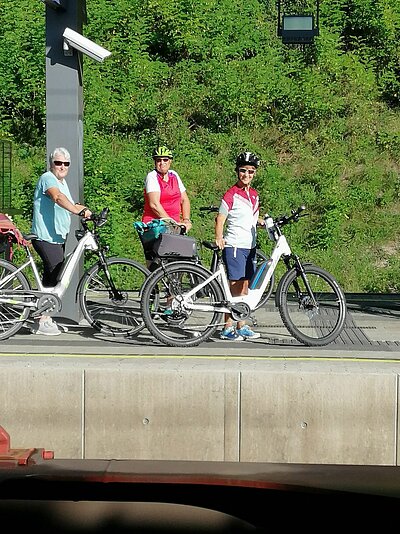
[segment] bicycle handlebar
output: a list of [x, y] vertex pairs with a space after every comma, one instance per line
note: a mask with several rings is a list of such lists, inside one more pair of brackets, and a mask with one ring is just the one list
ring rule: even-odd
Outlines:
[[174, 228], [178, 230], [179, 228], [179, 234], [181, 235], [185, 235], [186, 233], [186, 227], [185, 225], [170, 218], [164, 218], [160, 220], [163, 220], [169, 227]]
[[[309, 215], [306, 213], [301, 214], [306, 208], [303, 204], [296, 209], [292, 209], [291, 211], [291, 215], [282, 215], [273, 220], [275, 226], [281, 227], [292, 222], [298, 222], [300, 218]], [[267, 214], [266, 217], [270, 217]]]
[[91, 216], [86, 218], [84, 216], [81, 221], [82, 225], [86, 230], [87, 227], [87, 222], [92, 221], [95, 227], [100, 227], [104, 225], [107, 221], [109, 210], [109, 208], [103, 208], [99, 214], [93, 213], [93, 211]]
[[[296, 209], [291, 211], [291, 215], [282, 215], [272, 220], [275, 226], [281, 227], [292, 222], [298, 222], [301, 217], [308, 215], [307, 213], [302, 213], [306, 208], [303, 204]], [[99, 214], [92, 213], [91, 217], [82, 219], [82, 223], [85, 227], [88, 221], [92, 221], [96, 227], [100, 227], [104, 225], [107, 221], [109, 210], [109, 208], [103, 208]], [[199, 207], [199, 211], [206, 211], [210, 213], [219, 211], [219, 207], [212, 205], [208, 206]], [[180, 234], [182, 235], [186, 233], [186, 229], [185, 225], [179, 224], [174, 222], [177, 228], [180, 228]], [[264, 217], [264, 219], [270, 217], [267, 213]], [[168, 221], [171, 225], [172, 220]]]
[[[286, 215], [282, 215], [274, 219], [274, 224], [279, 226], [283, 226], [291, 222], [297, 222], [300, 218], [309, 214], [301, 214], [306, 208], [303, 204], [295, 210], [291, 210], [291, 216]], [[199, 211], [202, 212], [216, 213], [220, 210], [218, 206], [211, 205], [209, 206], [204, 206], [199, 208]], [[270, 216], [266, 215], [265, 218]]]
[[199, 208], [200, 213], [201, 212], [206, 211], [210, 213], [217, 212], [219, 211], [219, 208], [217, 206], [211, 205], [209, 206], [204, 206]]

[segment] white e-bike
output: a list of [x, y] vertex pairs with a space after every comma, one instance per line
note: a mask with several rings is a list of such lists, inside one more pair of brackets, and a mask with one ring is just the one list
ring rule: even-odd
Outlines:
[[107, 257], [108, 246], [103, 244], [98, 231], [107, 221], [108, 209], [106, 208], [99, 214], [94, 214], [89, 218], [81, 220], [82, 230], [76, 230], [77, 244], [73, 252], [67, 256], [55, 287], [43, 287], [37, 264], [30, 248], [30, 240], [36, 238], [34, 234], [24, 235], [27, 261], [18, 267], [7, 260], [0, 259], [0, 340], [6, 339], [17, 333], [29, 319], [34, 319], [42, 315], [54, 315], [62, 310], [62, 300], [80, 260], [87, 251], [97, 256], [97, 260], [83, 275], [78, 285], [76, 299], [84, 317], [94, 329], [110, 336], [118, 336], [135, 335], [145, 327], [140, 312], [141, 288], [150, 271], [138, 262], [127, 258]]
[[158, 341], [170, 346], [185, 347], [196, 346], [208, 339], [214, 334], [217, 328], [224, 324], [224, 314], [229, 312], [235, 321], [244, 320], [251, 317], [268, 285], [280, 259], [285, 263], [286, 271], [280, 280], [275, 293], [275, 302], [283, 322], [292, 336], [306, 346], [321, 346], [329, 344], [339, 336], [344, 326], [346, 315], [346, 302], [344, 292], [332, 275], [323, 269], [310, 263], [302, 263], [297, 255], [293, 254], [282, 229], [287, 224], [298, 221], [304, 214], [305, 207], [301, 206], [289, 215], [284, 215], [274, 219], [267, 214], [264, 218], [269, 237], [275, 244], [269, 260], [259, 265], [249, 285], [248, 295], [232, 297], [224, 265], [220, 253], [217, 269], [213, 272], [198, 264], [186, 261], [174, 262], [162, 265], [148, 277], [142, 289], [141, 309], [145, 325]]

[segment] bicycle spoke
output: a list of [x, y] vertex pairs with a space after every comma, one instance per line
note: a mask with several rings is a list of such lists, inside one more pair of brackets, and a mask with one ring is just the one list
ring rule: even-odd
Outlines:
[[[195, 346], [209, 338], [222, 323], [222, 314], [213, 310], [191, 309], [182, 302], [182, 296], [186, 294], [209, 277], [209, 272], [200, 266], [188, 263], [182, 262], [169, 265], [165, 272], [161, 270], [153, 273], [143, 288], [142, 307], [143, 318], [149, 331], [162, 343], [172, 346]], [[218, 284], [214, 281], [197, 291], [188, 299], [188, 304], [205, 305], [211, 306], [222, 301], [222, 293]]]
[[321, 346], [332, 342], [341, 332], [344, 324], [346, 311], [345, 298], [343, 293], [336, 281], [330, 274], [315, 266], [305, 266], [307, 280], [312, 291], [310, 295], [301, 277], [296, 275], [295, 271], [288, 273], [282, 287], [282, 294], [279, 309], [283, 321], [291, 334], [299, 341], [307, 345], [316, 346]]
[[[19, 290], [26, 290], [30, 289], [30, 285], [22, 273], [15, 273], [15, 266], [4, 260], [0, 260], [0, 340], [6, 339], [17, 333], [22, 327], [29, 316], [30, 312], [29, 308], [23, 306], [24, 298], [21, 303], [12, 303], [12, 295], [8, 292]], [[6, 283], [1, 283], [8, 275], [13, 275], [11, 279]], [[2, 296], [2, 290], [8, 293]]]
[[80, 304], [85, 317], [94, 328], [106, 334], [116, 336], [135, 335], [145, 327], [140, 310], [141, 289], [144, 282], [149, 275], [149, 271], [142, 265], [129, 259], [121, 258], [113, 258], [107, 261], [108, 270], [115, 287], [111, 286], [105, 272], [99, 264], [94, 266], [82, 279], [79, 290]]

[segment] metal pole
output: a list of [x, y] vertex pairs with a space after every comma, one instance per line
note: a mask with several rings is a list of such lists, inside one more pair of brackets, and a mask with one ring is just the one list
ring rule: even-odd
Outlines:
[[[68, 149], [71, 155], [71, 165], [67, 179], [72, 196], [76, 202], [83, 202], [83, 101], [82, 58], [80, 52], [74, 51], [72, 55], [65, 55], [63, 48], [63, 33], [66, 26], [82, 34], [82, 26], [85, 21], [85, 0], [75, 0], [68, 2], [66, 9], [54, 9], [46, 5], [46, 131], [47, 165], [50, 153], [56, 147], [64, 147]], [[78, 282], [83, 273], [83, 258], [78, 269], [72, 280], [63, 300], [63, 307], [59, 316], [70, 319], [78, 323], [82, 318], [75, 297]], [[76, 245], [75, 230], [79, 228], [79, 218], [72, 216], [71, 230], [66, 243], [66, 254], [70, 253]]]

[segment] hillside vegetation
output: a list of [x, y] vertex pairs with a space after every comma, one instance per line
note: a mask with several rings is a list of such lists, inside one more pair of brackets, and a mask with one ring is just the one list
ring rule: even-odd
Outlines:
[[[200, 238], [213, 237], [213, 219], [202, 216], [197, 209], [203, 205], [219, 203], [221, 195], [234, 182], [234, 160], [238, 152], [251, 149], [263, 160], [255, 184], [261, 196], [263, 212], [279, 215], [304, 203], [310, 215], [286, 231], [293, 248], [302, 258], [319, 264], [334, 274], [347, 292], [400, 292], [400, 181], [399, 174], [400, 128], [400, 3], [396, 0], [320, 0], [320, 35], [312, 46], [285, 46], [276, 35], [277, 19], [276, 0], [86, 0], [88, 20], [83, 33], [113, 53], [102, 64], [84, 57], [84, 184], [86, 204], [96, 211], [107, 205], [111, 210], [110, 224], [105, 228], [114, 254], [144, 260], [140, 244], [131, 224], [141, 217], [144, 175], [152, 168], [151, 151], [156, 144], [167, 144], [175, 153], [173, 166], [183, 178], [192, 202], [193, 235]], [[15, 218], [22, 229], [30, 228], [33, 187], [46, 166], [45, 109], [45, 5], [39, 0], [2, 0], [0, 7], [0, 138], [13, 141], [13, 207], [24, 210]], [[315, 11], [315, 2], [286, 0], [286, 12]], [[259, 238], [269, 248], [264, 235]]]

